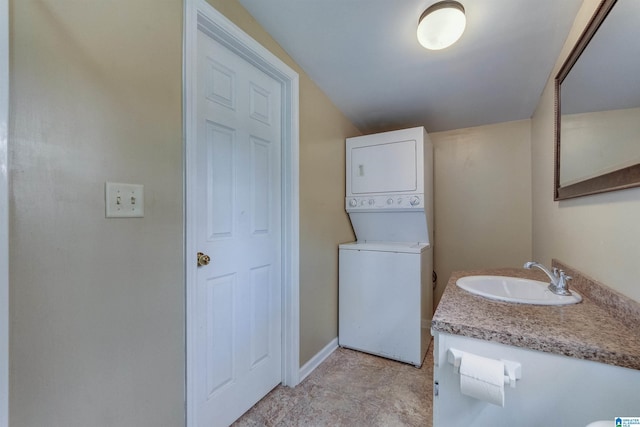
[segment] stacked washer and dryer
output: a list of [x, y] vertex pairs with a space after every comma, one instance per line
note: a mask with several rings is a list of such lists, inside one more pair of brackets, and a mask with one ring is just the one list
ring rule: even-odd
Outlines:
[[358, 241], [339, 245], [339, 345], [345, 347], [420, 366], [424, 359], [428, 347], [433, 304], [432, 274], [433, 270], [433, 148], [424, 127], [408, 129], [346, 139], [346, 208]]

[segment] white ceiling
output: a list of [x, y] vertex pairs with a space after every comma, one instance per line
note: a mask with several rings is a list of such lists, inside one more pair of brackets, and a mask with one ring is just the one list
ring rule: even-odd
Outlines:
[[440, 51], [428, 51], [418, 44], [415, 33], [419, 14], [437, 0], [238, 0], [321, 88], [344, 114], [364, 133], [421, 125], [431, 132], [530, 118], [583, 0], [460, 0], [466, 9], [467, 27], [461, 39], [451, 47]]

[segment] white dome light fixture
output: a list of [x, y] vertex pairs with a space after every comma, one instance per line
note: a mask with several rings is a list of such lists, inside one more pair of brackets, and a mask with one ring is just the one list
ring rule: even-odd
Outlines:
[[428, 7], [420, 16], [417, 31], [417, 37], [420, 44], [424, 47], [431, 50], [440, 50], [452, 45], [460, 38], [464, 31], [466, 24], [466, 20], [464, 7], [458, 1], [440, 1]]

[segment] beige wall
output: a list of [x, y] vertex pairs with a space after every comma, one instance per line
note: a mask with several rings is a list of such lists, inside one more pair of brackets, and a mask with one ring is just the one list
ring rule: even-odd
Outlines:
[[[184, 312], [182, 186], [182, 0], [114, 0], [109, 2], [64, 0], [11, 0], [11, 60], [10, 317], [10, 414], [12, 427], [53, 426], [182, 426], [184, 418]], [[301, 364], [337, 336], [337, 244], [353, 237], [343, 206], [344, 182], [344, 138], [359, 133], [235, 0], [211, 1], [222, 12], [301, 74]], [[145, 217], [141, 219], [104, 219], [104, 181], [140, 183], [145, 185]]]
[[331, 107], [325, 95], [306, 77], [301, 84], [301, 132], [300, 175], [300, 216], [301, 260], [300, 271], [301, 277], [300, 290], [301, 294], [300, 309], [301, 314], [300, 329], [300, 364], [305, 363], [338, 335], [338, 243], [354, 241], [355, 236], [344, 208], [345, 186], [345, 138], [360, 134], [342, 115], [339, 111]]
[[429, 134], [434, 144], [435, 224], [435, 245], [434, 264], [439, 279], [433, 301], [437, 304], [452, 271], [496, 267], [518, 267], [531, 258], [531, 187], [530, 120], [525, 120]]
[[637, 258], [640, 253], [640, 188], [631, 189], [590, 196], [559, 202], [553, 202], [553, 166], [554, 144], [553, 140], [554, 118], [553, 78], [600, 2], [596, 0], [585, 0], [543, 94], [532, 120], [533, 224], [533, 255], [536, 260], [548, 264], [552, 258], [556, 258], [574, 267], [633, 299], [640, 302], [640, 263]]
[[[96, 2], [19, 0], [11, 2], [11, 85], [10, 162], [11, 166], [10, 273], [10, 419], [12, 427], [51, 426], [175, 426], [183, 424], [184, 375], [182, 226], [181, 57], [182, 7], [180, 1], [159, 3], [155, 0]], [[108, 220], [104, 216], [104, 184], [106, 180], [145, 184], [145, 218]]]

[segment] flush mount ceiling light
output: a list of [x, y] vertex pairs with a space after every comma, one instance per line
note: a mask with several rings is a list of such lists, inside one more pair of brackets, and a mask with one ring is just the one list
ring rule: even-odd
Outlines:
[[438, 50], [443, 49], [453, 44], [460, 38], [464, 31], [466, 24], [466, 20], [464, 7], [458, 1], [440, 1], [428, 7], [420, 16], [417, 31], [417, 37], [420, 44], [424, 47], [431, 50]]

